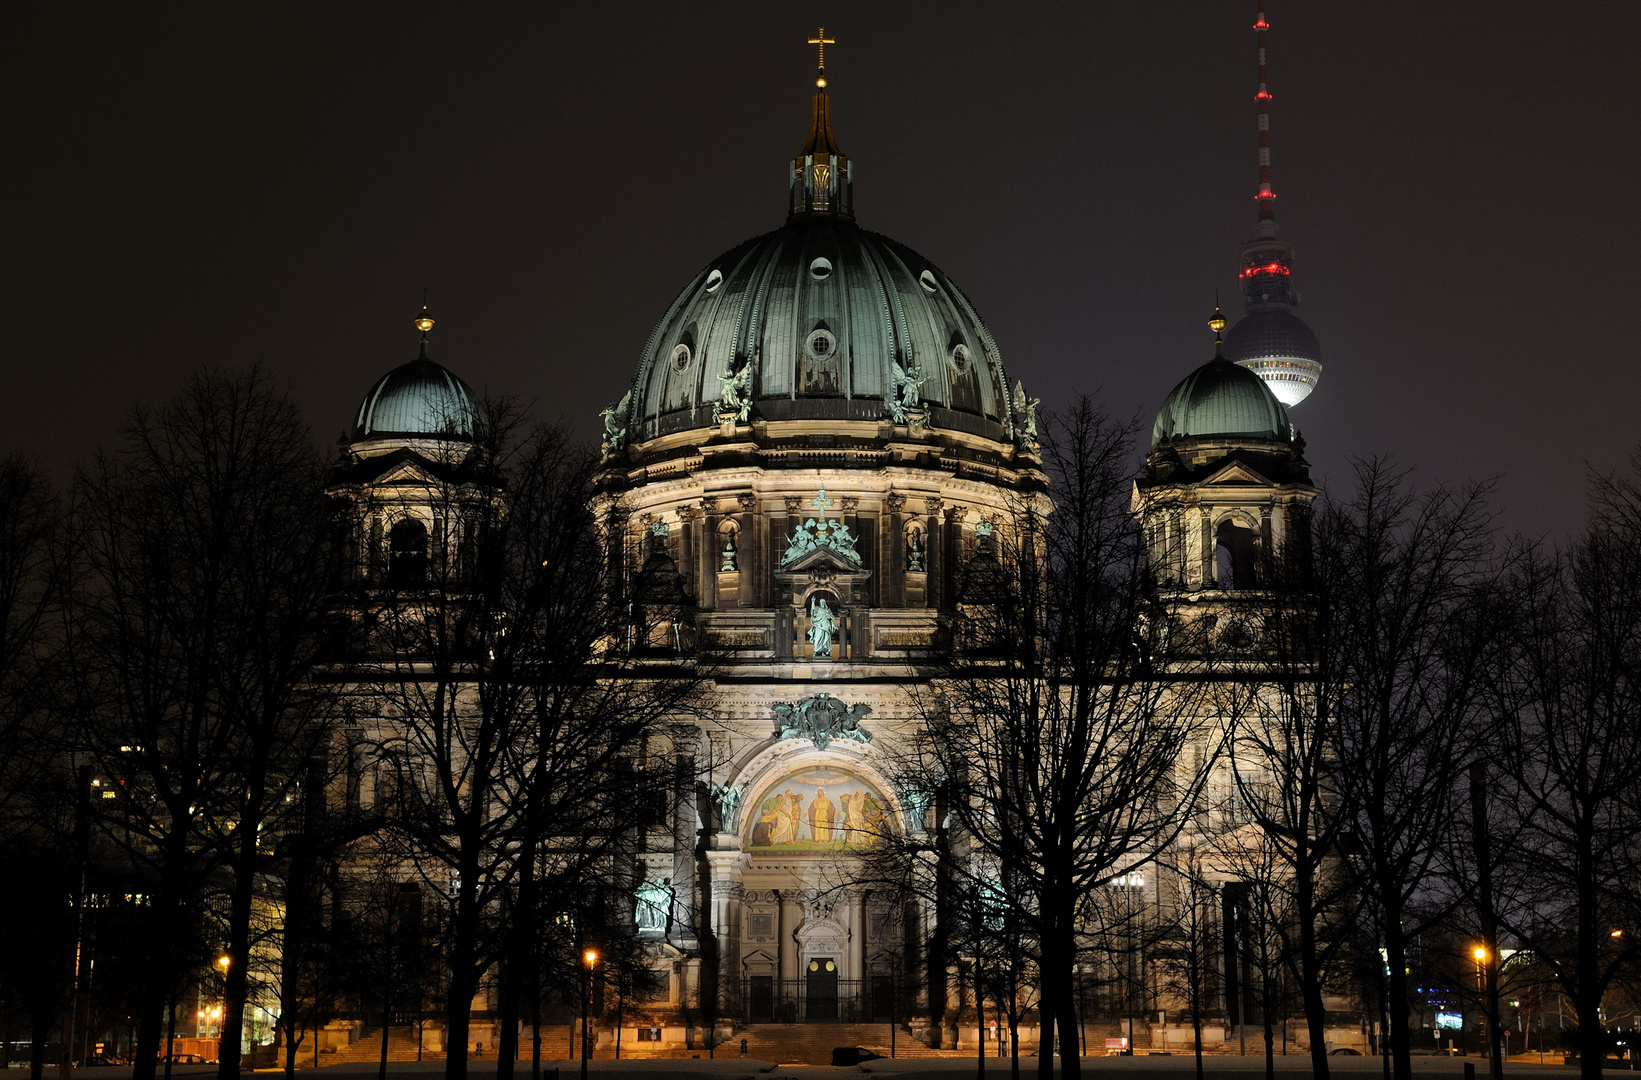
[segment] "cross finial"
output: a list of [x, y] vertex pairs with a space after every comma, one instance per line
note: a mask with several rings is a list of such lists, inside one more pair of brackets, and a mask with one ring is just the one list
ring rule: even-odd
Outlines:
[[815, 37], [808, 39], [807, 43], [817, 46], [818, 53], [817, 62], [818, 76], [817, 85], [824, 87], [824, 49], [827, 44], [835, 44], [835, 40], [826, 36], [823, 27], [817, 29], [817, 33]]
[[826, 511], [837, 503], [827, 497], [824, 487], [822, 487], [815, 498], [809, 503], [818, 509], [823, 519], [825, 518]]

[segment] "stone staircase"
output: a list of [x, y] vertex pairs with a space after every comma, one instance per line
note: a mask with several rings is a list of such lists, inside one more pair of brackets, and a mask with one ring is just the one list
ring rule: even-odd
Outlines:
[[[380, 1060], [381, 1042], [381, 1027], [365, 1028], [359, 1039], [334, 1054], [323, 1055], [325, 1065], [374, 1063]], [[412, 1027], [395, 1027], [389, 1030], [388, 1049], [388, 1061], [392, 1063], [413, 1062], [418, 1060], [416, 1030]], [[424, 1049], [421, 1056], [424, 1061], [443, 1060], [445, 1056], [442, 1052], [435, 1053]]]
[[[738, 1056], [740, 1039], [747, 1039], [747, 1057], [781, 1064], [830, 1065], [833, 1048], [844, 1046], [861, 1046], [887, 1057], [890, 1053], [888, 1024], [884, 1023], [860, 1024], [757, 1024], [744, 1028], [716, 1049], [718, 1058]], [[903, 1028], [897, 1034], [895, 1049], [897, 1058], [952, 1056], [954, 1052], [932, 1050], [916, 1040]]]

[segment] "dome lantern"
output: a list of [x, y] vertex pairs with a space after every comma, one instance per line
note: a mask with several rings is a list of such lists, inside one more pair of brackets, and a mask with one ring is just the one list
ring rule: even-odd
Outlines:
[[853, 219], [851, 162], [837, 144], [830, 127], [829, 99], [824, 64], [824, 47], [835, 42], [822, 28], [808, 42], [818, 48], [816, 83], [812, 109], [812, 126], [808, 140], [802, 151], [792, 159], [789, 199], [790, 217], [817, 216]]

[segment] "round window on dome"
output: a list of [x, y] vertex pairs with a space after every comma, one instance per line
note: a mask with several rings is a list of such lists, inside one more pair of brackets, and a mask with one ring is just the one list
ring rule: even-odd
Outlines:
[[830, 261], [823, 257], [818, 257], [812, 261], [809, 269], [812, 277], [817, 280], [825, 280], [830, 277], [833, 271], [833, 267]]
[[958, 344], [953, 349], [950, 356], [950, 364], [957, 373], [965, 374], [969, 371], [972, 361], [971, 355], [965, 344]]
[[930, 270], [925, 269], [919, 276], [919, 282], [922, 288], [929, 294], [935, 294], [937, 291], [937, 283], [935, 278]]
[[723, 281], [723, 276], [720, 270], [714, 268], [708, 276], [704, 285], [706, 293], [713, 293], [720, 287]]
[[806, 346], [810, 355], [818, 359], [824, 359], [829, 358], [835, 353], [836, 347], [835, 339], [827, 330], [819, 329], [812, 332], [807, 341]]
[[688, 368], [692, 359], [692, 353], [690, 347], [686, 344], [681, 343], [674, 348], [671, 359], [674, 370], [681, 372]]

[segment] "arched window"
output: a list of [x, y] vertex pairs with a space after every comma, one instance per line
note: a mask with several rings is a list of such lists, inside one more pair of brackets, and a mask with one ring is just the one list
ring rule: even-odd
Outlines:
[[389, 551], [387, 585], [393, 588], [415, 588], [426, 584], [428, 572], [428, 531], [418, 519], [408, 517], [399, 520], [389, 529], [388, 545]]
[[1247, 589], [1257, 586], [1255, 533], [1227, 519], [1221, 521], [1216, 530], [1216, 581], [1221, 589]]

